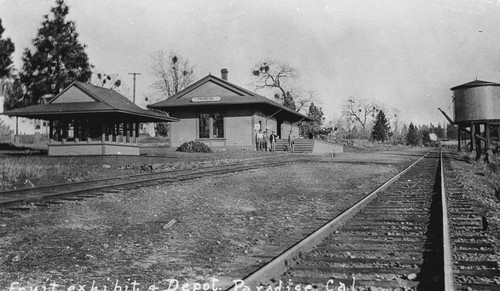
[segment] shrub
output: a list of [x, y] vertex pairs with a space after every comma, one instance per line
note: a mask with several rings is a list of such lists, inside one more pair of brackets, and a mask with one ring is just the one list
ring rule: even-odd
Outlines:
[[212, 151], [209, 146], [201, 142], [191, 141], [187, 142], [186, 142], [179, 146], [180, 147], [176, 150], [178, 151], [183, 152], [203, 152], [207, 153], [212, 152]]

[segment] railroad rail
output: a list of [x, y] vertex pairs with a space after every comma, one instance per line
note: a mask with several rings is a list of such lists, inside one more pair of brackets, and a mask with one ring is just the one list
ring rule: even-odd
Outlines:
[[195, 179], [204, 177], [244, 171], [267, 167], [276, 167], [298, 162], [307, 162], [306, 159], [294, 158], [296, 159], [283, 159], [275, 161], [261, 161], [256, 159], [248, 160], [237, 163], [224, 164], [213, 166], [200, 167], [193, 169], [186, 169], [144, 173], [132, 175], [107, 178], [78, 182], [64, 184], [52, 185], [31, 188], [5, 191], [0, 192], [0, 208], [8, 208], [12, 210], [28, 210], [34, 207], [40, 207], [52, 204], [62, 204], [66, 201], [72, 201], [88, 199], [104, 195], [107, 193], [115, 193], [123, 191], [127, 189], [133, 189], [156, 184], [162, 184]]
[[283, 290], [351, 290], [421, 290], [498, 290], [500, 281], [495, 283], [499, 276], [497, 263], [493, 261], [465, 260], [463, 255], [457, 255], [457, 251], [467, 252], [466, 259], [477, 252], [477, 258], [483, 258], [482, 254], [492, 252], [490, 244], [484, 243], [485, 236], [478, 233], [480, 227], [469, 205], [463, 201], [464, 195], [456, 188], [446, 191], [445, 186], [452, 182], [444, 182], [443, 160], [441, 152], [429, 152], [347, 210], [273, 259], [251, 274], [235, 282], [228, 290], [268, 290], [257, 287], [279, 287]]
[[450, 240], [452, 252], [452, 262], [454, 278], [454, 284], [457, 290], [500, 290], [500, 269], [495, 258], [495, 248], [488, 235], [487, 228], [487, 221], [481, 216], [478, 208], [468, 196], [467, 191], [462, 183], [448, 163], [442, 163], [445, 170], [446, 178], [444, 182], [447, 196], [449, 202], [448, 209], [450, 220]]

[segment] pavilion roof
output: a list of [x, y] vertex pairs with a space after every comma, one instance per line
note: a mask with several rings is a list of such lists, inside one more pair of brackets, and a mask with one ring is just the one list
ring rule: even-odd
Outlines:
[[74, 82], [66, 88], [47, 103], [9, 110], [4, 112], [5, 115], [48, 120], [54, 120], [72, 118], [80, 118], [97, 117], [101, 119], [122, 119], [137, 122], [154, 122], [177, 121], [179, 120], [161, 112], [142, 109], [124, 96], [114, 90], [98, 87], [93, 85], [80, 82]]

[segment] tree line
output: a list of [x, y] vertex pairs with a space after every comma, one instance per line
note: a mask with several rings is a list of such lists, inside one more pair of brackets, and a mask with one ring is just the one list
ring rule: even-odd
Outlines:
[[[13, 67], [12, 57], [15, 47], [11, 39], [1, 37], [5, 30], [0, 19], [0, 94], [4, 96], [4, 111], [42, 103], [54, 96], [74, 81], [84, 82], [126, 93], [127, 89], [123, 87], [120, 77], [116, 74], [109, 74], [95, 71], [85, 51], [86, 45], [79, 41], [75, 23], [67, 19], [69, 8], [62, 0], [56, 0], [49, 14], [43, 16], [43, 20], [36, 36], [33, 40], [33, 49], [25, 49], [22, 56], [22, 68], [17, 72]], [[415, 145], [429, 143], [429, 133], [434, 133], [440, 138], [455, 138], [453, 127], [426, 125], [416, 126], [412, 124], [408, 126], [399, 121], [399, 110], [391, 108], [386, 108], [375, 101], [350, 97], [346, 99], [342, 107], [342, 115], [326, 124], [322, 107], [318, 106], [319, 102], [313, 89], [297, 86], [300, 76], [299, 71], [290, 64], [271, 59], [265, 59], [257, 62], [249, 72], [253, 79], [253, 89], [272, 96], [275, 101], [290, 109], [308, 116], [312, 121], [300, 122], [300, 136], [340, 140], [359, 139], [370, 139], [376, 141], [391, 141]], [[151, 72], [156, 80], [150, 85], [150, 92], [144, 96], [147, 103], [154, 103], [170, 97], [189, 86], [194, 81], [194, 67], [179, 52], [159, 50], [151, 55]], [[166, 134], [168, 124], [158, 124], [158, 132]]]
[[[26, 48], [22, 55], [22, 68], [18, 71], [13, 68], [12, 55], [15, 49], [14, 43], [8, 38], [3, 38], [2, 35], [5, 30], [0, 19], [0, 92], [5, 97], [4, 104], [4, 110], [8, 110], [43, 103], [59, 93], [74, 81], [84, 82], [119, 91], [127, 91], [123, 87], [120, 77], [116, 74], [109, 74], [95, 71], [85, 51], [86, 45], [80, 42], [75, 23], [67, 19], [69, 8], [63, 0], [55, 0], [55, 6], [51, 8], [50, 13], [43, 16], [43, 20], [36, 36], [32, 41], [33, 49]], [[301, 133], [305, 135], [317, 135], [321, 133], [321, 127], [324, 121], [324, 115], [321, 108], [314, 104], [314, 92], [301, 89], [291, 86], [299, 74], [295, 68], [286, 64], [270, 61], [262, 61], [250, 72], [255, 79], [254, 90], [269, 89], [274, 90], [274, 98], [285, 106], [296, 111], [303, 110], [314, 121], [301, 124]], [[171, 97], [191, 84], [194, 79], [194, 66], [190, 65], [188, 60], [182, 57], [178, 52], [159, 50], [151, 55], [152, 62], [151, 71], [156, 80], [150, 85], [151, 91], [145, 95], [145, 99], [149, 104]], [[166, 125], [160, 124], [160, 131], [166, 131]]]

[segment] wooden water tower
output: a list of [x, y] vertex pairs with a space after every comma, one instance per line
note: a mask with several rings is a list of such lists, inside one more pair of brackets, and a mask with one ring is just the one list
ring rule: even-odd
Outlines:
[[477, 80], [450, 88], [453, 92], [454, 114], [454, 122], [440, 109], [452, 124], [458, 125], [458, 148], [459, 152], [464, 146], [469, 151], [476, 151], [478, 159], [482, 152], [491, 149], [496, 149], [499, 145], [500, 135], [500, 84], [486, 81]]

